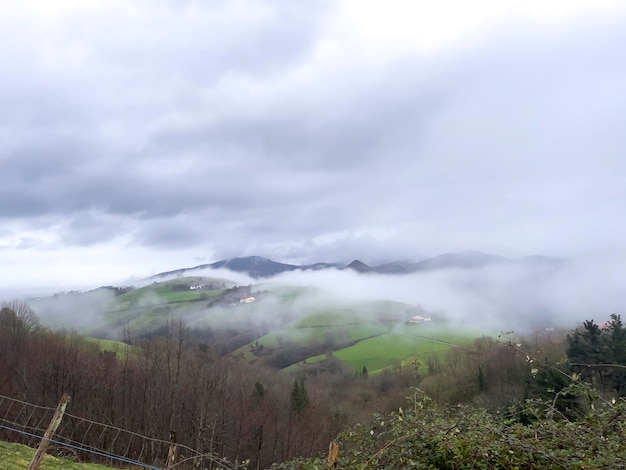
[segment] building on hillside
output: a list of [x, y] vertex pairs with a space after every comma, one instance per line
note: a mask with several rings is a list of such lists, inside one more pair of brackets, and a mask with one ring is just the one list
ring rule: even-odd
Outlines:
[[426, 317], [418, 315], [414, 315], [416, 316], [412, 316], [406, 323], [418, 323], [427, 322], [431, 321], [431, 317]]

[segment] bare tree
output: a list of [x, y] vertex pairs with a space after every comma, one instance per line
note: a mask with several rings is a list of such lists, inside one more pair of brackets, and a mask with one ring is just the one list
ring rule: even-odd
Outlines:
[[10, 301], [3, 301], [0, 305], [0, 325], [6, 327], [17, 328], [24, 331], [25, 333], [29, 333], [39, 328], [40, 326], [39, 320], [35, 312], [27, 302], [15, 299]]

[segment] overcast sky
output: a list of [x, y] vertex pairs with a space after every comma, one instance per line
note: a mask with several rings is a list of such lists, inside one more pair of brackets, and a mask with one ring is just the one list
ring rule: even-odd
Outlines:
[[623, 1], [579, 0], [302, 1], [194, 0], [25, 0], [0, 3], [0, 267], [0, 284], [5, 288], [51, 283], [89, 286], [232, 257], [257, 254], [288, 262], [412, 259], [471, 249], [513, 257], [535, 254], [573, 257], [599, 250], [622, 249], [626, 234], [626, 5]]

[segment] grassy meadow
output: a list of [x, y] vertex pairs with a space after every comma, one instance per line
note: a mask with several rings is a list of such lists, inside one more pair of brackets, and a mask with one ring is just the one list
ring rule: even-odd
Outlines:
[[[3, 470], [23, 470], [27, 468], [36, 450], [25, 445], [0, 441], [0, 468]], [[73, 462], [69, 460], [61, 459], [48, 455], [46, 455], [41, 463], [40, 470], [113, 470], [112, 467], [108, 467], [100, 464], [90, 464], [77, 462]]]
[[[323, 361], [330, 354], [358, 372], [366, 367], [369, 373], [375, 374], [385, 369], [410, 363], [412, 367], [426, 368], [429, 356], [443, 352], [454, 346], [463, 346], [482, 334], [462, 326], [452, 326], [435, 321], [418, 324], [406, 324], [407, 320], [415, 315], [426, 315], [420, 308], [390, 300], [362, 301], [341, 299], [313, 288], [264, 283], [252, 286], [252, 294], [258, 298], [255, 302], [244, 304], [222, 298], [222, 294], [235, 284], [228, 280], [202, 277], [181, 277], [136, 288], [112, 298], [94, 322], [80, 332], [88, 336], [121, 338], [124, 329], [136, 334], [148, 334], [155, 331], [167, 321], [181, 319], [189, 328], [210, 329], [217, 332], [243, 330], [252, 340], [230, 353], [234, 357], [249, 363], [257, 361], [261, 355], [302, 348], [308, 350], [282, 368], [288, 371], [298, 370], [300, 366]], [[123, 344], [109, 339], [91, 339], [101, 350], [115, 352], [121, 359], [128, 349]], [[203, 284], [212, 287], [190, 290], [190, 286]]]

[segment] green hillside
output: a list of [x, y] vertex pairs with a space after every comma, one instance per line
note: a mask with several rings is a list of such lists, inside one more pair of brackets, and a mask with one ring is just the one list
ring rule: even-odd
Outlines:
[[250, 363], [261, 361], [289, 372], [306, 371], [315, 368], [315, 364], [326, 360], [331, 355], [352, 370], [359, 372], [365, 367], [374, 374], [390, 367], [417, 367], [422, 371], [426, 370], [429, 357], [448, 350], [452, 347], [462, 347], [481, 335], [482, 332], [438, 322], [425, 322], [421, 324], [407, 324], [407, 320], [416, 314], [425, 312], [406, 304], [388, 301], [341, 303], [335, 308], [302, 310], [299, 317], [281, 328], [277, 328], [235, 351], [233, 356]]
[[[180, 319], [189, 329], [212, 332], [212, 345], [216, 340], [222, 342], [221, 350], [246, 363], [262, 362], [275, 369], [290, 371], [306, 370], [332, 355], [350, 369], [360, 371], [365, 367], [374, 374], [386, 368], [402, 366], [410, 362], [412, 367], [426, 368], [428, 358], [457, 345], [463, 345], [480, 335], [461, 326], [452, 328], [435, 321], [418, 325], [405, 323], [414, 315], [428, 315], [422, 309], [400, 302], [385, 300], [363, 301], [341, 298], [315, 288], [268, 283], [249, 286], [237, 286], [229, 280], [204, 277], [181, 277], [129, 290], [99, 289], [100, 297], [108, 292], [111, 297], [85, 327], [77, 326], [80, 333], [93, 337], [122, 339], [125, 330], [140, 338], [156, 333], [167, 321]], [[121, 354], [127, 350], [122, 344], [100, 339], [98, 343], [101, 349]], [[59, 299], [65, 302], [75, 297], [64, 295]], [[242, 303], [242, 299], [254, 297], [250, 303]]]
[[424, 370], [427, 366], [426, 362], [429, 356], [449, 349], [453, 347], [466, 345], [481, 334], [479, 333], [443, 325], [435, 325], [401, 324], [388, 333], [361, 341], [350, 347], [336, 351], [333, 355], [359, 371], [365, 366], [371, 374], [395, 365], [403, 366], [408, 357], [419, 360], [420, 369]]
[[132, 290], [117, 297], [110, 302], [102, 316], [103, 324], [109, 326], [117, 326], [124, 325], [137, 330], [142, 330], [158, 328], [169, 318], [176, 316], [185, 316], [191, 312], [203, 309], [210, 300], [216, 297], [227, 287], [232, 286], [232, 282], [220, 279], [196, 277], [187, 277], [161, 282], [156, 282], [147, 286]]

